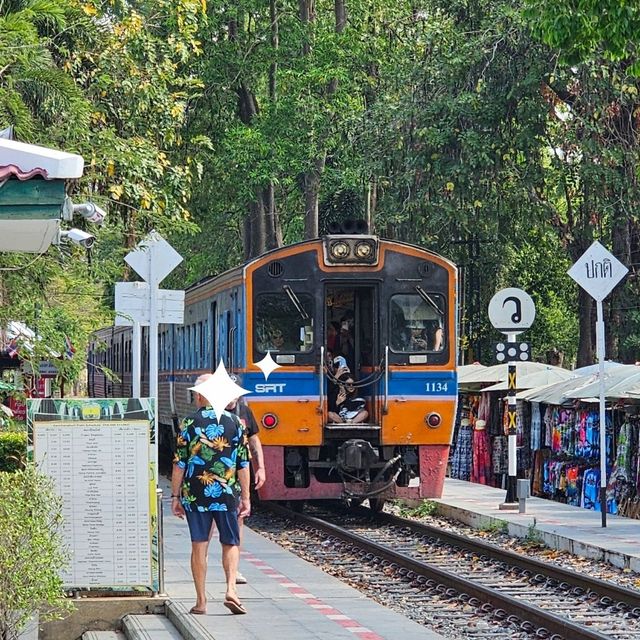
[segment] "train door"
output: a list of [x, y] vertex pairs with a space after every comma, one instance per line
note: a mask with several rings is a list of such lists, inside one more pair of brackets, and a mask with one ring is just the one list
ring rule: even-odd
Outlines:
[[[357, 395], [364, 398], [369, 416], [366, 422], [370, 424], [378, 424], [376, 389], [374, 382], [379, 368], [380, 353], [378, 345], [378, 338], [377, 289], [375, 285], [348, 286], [335, 284], [327, 287], [325, 294], [325, 348], [331, 355], [335, 372], [341, 364], [346, 364], [354, 380]], [[329, 381], [328, 398], [332, 402], [332, 391], [336, 389]]]

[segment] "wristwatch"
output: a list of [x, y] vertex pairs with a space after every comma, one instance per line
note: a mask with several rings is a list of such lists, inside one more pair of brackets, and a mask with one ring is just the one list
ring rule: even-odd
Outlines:
[[181, 497], [177, 495], [171, 495], [171, 498], [174, 499], [178, 499]]

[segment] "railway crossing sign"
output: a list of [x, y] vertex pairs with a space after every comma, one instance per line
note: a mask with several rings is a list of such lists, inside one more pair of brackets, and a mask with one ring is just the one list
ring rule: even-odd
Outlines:
[[616, 257], [596, 240], [569, 270], [568, 275], [573, 279], [592, 297], [597, 301], [603, 301], [612, 290], [628, 272], [628, 268], [621, 263]]
[[[182, 324], [184, 312], [184, 291], [159, 290], [157, 285], [182, 261], [182, 257], [158, 232], [152, 231], [139, 243], [135, 249], [125, 256], [125, 261], [146, 281], [141, 283], [131, 282], [121, 282], [116, 284], [116, 325], [132, 325], [132, 395], [139, 398], [141, 394], [141, 348], [142, 336], [141, 325], [149, 325], [149, 397], [158, 400], [158, 323]], [[157, 442], [156, 438], [155, 463], [158, 459]]]
[[599, 365], [598, 372], [600, 386], [599, 401], [599, 421], [600, 467], [600, 503], [602, 523], [602, 527], [606, 527], [606, 515], [607, 511], [606, 500], [607, 473], [606, 458], [606, 429], [604, 375], [605, 347], [605, 328], [603, 310], [603, 301], [628, 272], [628, 268], [596, 240], [569, 270], [568, 275], [580, 285], [590, 296], [596, 300], [597, 313], [596, 330], [596, 347]]
[[[135, 322], [147, 327], [150, 323], [149, 284], [145, 282], [117, 282], [115, 289], [115, 305], [117, 313], [114, 324], [118, 326], [133, 326]], [[184, 320], [184, 306], [185, 292], [181, 290], [167, 290], [159, 289], [157, 293], [158, 323], [167, 324], [182, 324]]]
[[490, 321], [495, 328], [506, 334], [519, 334], [532, 326], [536, 316], [535, 305], [531, 297], [523, 290], [516, 288], [506, 288], [497, 292], [491, 299], [488, 310]]
[[155, 231], [151, 231], [137, 246], [137, 248], [125, 256], [125, 260], [143, 280], [151, 284], [158, 284], [183, 261], [183, 257], [161, 236]]

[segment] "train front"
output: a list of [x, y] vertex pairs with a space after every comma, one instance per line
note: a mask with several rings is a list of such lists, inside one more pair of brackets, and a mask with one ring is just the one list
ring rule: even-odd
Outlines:
[[337, 234], [274, 251], [246, 266], [247, 363], [278, 364], [268, 376], [255, 364], [248, 364], [242, 383], [252, 394], [246, 397], [260, 426], [268, 479], [259, 496], [264, 500], [291, 500], [344, 499], [356, 504], [368, 499], [373, 508], [381, 508], [386, 499], [436, 497], [441, 496], [456, 410], [456, 267], [444, 258], [415, 246], [361, 234]]

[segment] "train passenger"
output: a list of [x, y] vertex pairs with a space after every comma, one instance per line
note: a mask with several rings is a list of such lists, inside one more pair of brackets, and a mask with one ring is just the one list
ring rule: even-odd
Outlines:
[[[202, 615], [206, 614], [206, 582], [208, 547], [216, 524], [222, 549], [222, 560], [226, 581], [224, 606], [235, 614], [243, 614], [247, 612], [239, 599], [236, 588], [240, 543], [239, 518], [250, 514], [250, 493], [249, 456], [245, 441], [242, 424], [236, 415], [225, 412], [221, 417], [216, 417], [206, 398], [195, 392], [196, 411], [183, 421], [182, 430], [178, 437], [172, 477], [172, 511], [175, 516], [187, 519], [191, 538], [191, 567], [196, 593], [196, 603], [189, 613]], [[196, 385], [206, 381], [213, 374], [205, 374], [196, 379]], [[221, 475], [220, 468], [226, 469]]]
[[338, 338], [340, 331], [340, 324], [335, 321], [330, 321], [327, 326], [327, 350], [335, 353], [338, 342]]
[[281, 351], [284, 347], [284, 336], [282, 331], [278, 329], [273, 329], [269, 334], [266, 344], [262, 348], [263, 351]]
[[334, 402], [329, 405], [328, 417], [330, 421], [337, 423], [350, 423], [355, 424], [365, 422], [368, 417], [368, 412], [366, 409], [366, 402], [364, 398], [357, 396], [357, 391], [353, 377], [350, 373], [345, 373], [339, 379], [339, 390]]

